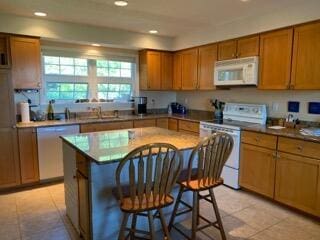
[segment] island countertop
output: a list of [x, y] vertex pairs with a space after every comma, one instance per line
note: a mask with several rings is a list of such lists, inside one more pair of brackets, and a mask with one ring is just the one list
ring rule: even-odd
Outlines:
[[[140, 146], [151, 143], [169, 143], [175, 146], [180, 150], [185, 150], [190, 149], [196, 146], [201, 137], [188, 134], [155, 127], [147, 127], [145, 128], [140, 128], [99, 132], [87, 133], [63, 136], [61, 137], [63, 141], [85, 155], [90, 159], [98, 164], [106, 164], [119, 161], [132, 150]], [[134, 132], [134, 139], [129, 138], [129, 131]]]

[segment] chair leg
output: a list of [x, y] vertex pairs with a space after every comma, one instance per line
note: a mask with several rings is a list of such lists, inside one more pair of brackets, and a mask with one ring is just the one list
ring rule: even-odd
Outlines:
[[173, 226], [176, 215], [179, 205], [183, 192], [184, 188], [181, 184], [179, 191], [175, 204], [170, 220], [168, 229], [169, 229], [170, 232], [172, 228], [172, 226]]
[[199, 204], [198, 199], [199, 193], [195, 191], [193, 193], [193, 202], [192, 219], [192, 226], [191, 239], [194, 240], [196, 239], [197, 226], [198, 210], [198, 202]]
[[123, 219], [121, 225], [118, 238], [119, 240], [123, 240], [125, 239], [125, 235], [126, 227], [128, 221], [129, 215], [129, 213], [124, 213]]
[[200, 223], [200, 193], [198, 193], [198, 197], [197, 212], [197, 227]]
[[154, 224], [152, 212], [150, 211], [148, 211], [148, 218], [149, 224], [150, 234], [151, 240], [155, 240], [155, 231], [154, 227], [153, 223]]
[[215, 210], [215, 213], [219, 227], [220, 232], [222, 239], [222, 240], [226, 240], [226, 237], [225, 232], [223, 226], [223, 225], [219, 211], [216, 201], [214, 194], [213, 189], [209, 189], [209, 191], [211, 196], [214, 212]]
[[137, 215], [135, 214], [133, 214], [131, 228], [130, 236], [130, 240], [134, 240], [135, 239], [136, 223], [137, 219]]
[[170, 240], [171, 239], [167, 225], [164, 217], [162, 209], [158, 209], [159, 213], [159, 215], [162, 227], [165, 237], [164, 239]]

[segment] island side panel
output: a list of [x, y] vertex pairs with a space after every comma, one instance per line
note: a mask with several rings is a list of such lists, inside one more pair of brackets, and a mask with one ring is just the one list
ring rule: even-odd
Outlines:
[[[112, 193], [112, 189], [116, 187], [115, 180], [115, 175], [116, 169], [119, 163], [118, 162], [109, 164], [99, 165], [92, 161], [90, 175], [91, 183], [90, 181], [92, 212], [91, 211], [92, 226], [92, 235], [94, 240], [117, 239], [121, 221], [122, 219], [122, 213], [116, 200]], [[143, 217], [138, 217], [137, 228], [149, 231], [147, 219]], [[164, 209], [165, 216], [168, 224], [172, 212], [174, 204]], [[186, 168], [191, 151], [187, 150], [183, 151], [184, 159], [184, 168]], [[184, 194], [184, 199], [191, 204], [192, 201], [190, 193]], [[161, 228], [160, 221], [156, 218], [155, 223], [156, 230]], [[176, 199], [179, 189], [176, 185], [173, 191], [173, 195]], [[187, 218], [186, 214], [181, 216], [177, 217], [177, 221], [181, 221]]]
[[67, 144], [63, 142], [63, 155], [64, 177], [65, 200], [66, 208], [66, 213], [72, 224], [78, 233], [80, 232], [78, 222], [79, 224], [78, 207], [78, 185], [76, 177], [75, 179], [76, 173], [76, 151], [72, 147]]

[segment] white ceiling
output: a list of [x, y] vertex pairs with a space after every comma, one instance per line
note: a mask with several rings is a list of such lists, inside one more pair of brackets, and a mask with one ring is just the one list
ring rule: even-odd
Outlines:
[[114, 0], [0, 0], [0, 11], [25, 16], [33, 16], [33, 12], [38, 11], [42, 11], [48, 14], [47, 19], [69, 22], [108, 27], [146, 33], [151, 29], [157, 29], [160, 35], [174, 37], [178, 37], [191, 32], [196, 31], [202, 28], [206, 29], [245, 18], [264, 14], [290, 6], [309, 1], [307, 0], [250, 0], [246, 3], [239, 0], [128, 0], [129, 4], [127, 7], [117, 7], [113, 4]]

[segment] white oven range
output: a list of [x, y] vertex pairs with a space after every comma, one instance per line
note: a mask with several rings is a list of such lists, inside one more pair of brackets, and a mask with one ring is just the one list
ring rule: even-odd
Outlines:
[[222, 173], [222, 177], [224, 180], [224, 184], [232, 188], [236, 189], [240, 189], [239, 182], [240, 154], [241, 128], [246, 127], [253, 126], [259, 124], [265, 125], [266, 123], [267, 114], [266, 109], [266, 105], [234, 103], [226, 103], [223, 113], [223, 121], [219, 120], [206, 121], [200, 122], [200, 137], [208, 136], [216, 132], [221, 132], [229, 134], [233, 137], [234, 142], [234, 146], [230, 156], [227, 161], [223, 169]]

